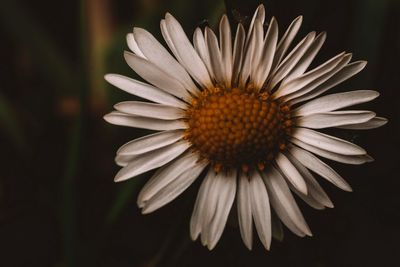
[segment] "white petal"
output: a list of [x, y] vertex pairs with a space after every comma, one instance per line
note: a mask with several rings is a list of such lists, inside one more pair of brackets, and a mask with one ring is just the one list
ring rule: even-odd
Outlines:
[[146, 59], [145, 55], [142, 52], [138, 46], [133, 34], [131, 33], [130, 33], [126, 35], [126, 38], [129, 49], [137, 55], [141, 57]]
[[282, 37], [277, 46], [277, 47], [272, 68], [273, 71], [280, 64], [283, 57], [284, 57], [287, 50], [298, 32], [301, 26], [303, 18], [302, 16], [299, 16], [292, 22]]
[[219, 178], [224, 174], [219, 173], [215, 175], [208, 191], [208, 195], [206, 196], [206, 200], [204, 204], [202, 214], [198, 216], [203, 217], [202, 221], [201, 230], [201, 239], [202, 245], [207, 246], [210, 242], [211, 238], [210, 233], [211, 235], [211, 226], [213, 217], [215, 216], [217, 203], [218, 201], [219, 195], [221, 191], [225, 185], [224, 180]]
[[133, 33], [136, 41], [141, 50], [147, 59], [151, 62], [155, 64], [169, 75], [178, 81], [189, 91], [193, 93], [197, 93], [199, 92], [196, 86], [186, 71], [171, 55], [156, 39], [152, 34], [145, 30], [140, 28], [134, 28]]
[[182, 60], [177, 52], [177, 50], [174, 44], [168, 31], [168, 30], [165, 18], [160, 21], [160, 27], [162, 34], [162, 35], [168, 46], [180, 63]]
[[121, 75], [115, 74], [108, 74], [104, 77], [109, 83], [129, 93], [148, 100], [158, 103], [177, 107], [185, 109], [187, 107], [185, 103], [179, 100], [173, 96], [157, 88], [150, 85]]
[[339, 127], [337, 128], [356, 130], [364, 130], [377, 128], [382, 126], [386, 124], [389, 121], [385, 118], [379, 117], [375, 117], [368, 121], [363, 123], [353, 124], [347, 124]]
[[310, 65], [321, 48], [326, 39], [326, 33], [324, 32], [318, 35], [310, 46], [305, 53], [302, 58], [293, 70], [287, 75], [283, 81], [284, 85], [290, 81], [303, 75]]
[[332, 202], [329, 197], [314, 177], [307, 168], [306, 168], [296, 159], [289, 153], [287, 155], [290, 160], [295, 166], [299, 172], [300, 172], [307, 183], [307, 184], [309, 191], [309, 195], [312, 195], [315, 200], [326, 207], [332, 208], [334, 207]]
[[218, 40], [216, 36], [212, 30], [210, 28], [206, 27], [205, 32], [205, 37], [207, 46], [210, 56], [210, 60], [213, 72], [215, 76], [216, 81], [220, 84], [223, 85], [225, 84], [225, 79], [224, 66], [223, 64], [221, 52], [218, 45]]
[[342, 53], [329, 60], [323, 64], [308, 72], [297, 78], [286, 83], [283, 81], [280, 86], [274, 94], [275, 97], [281, 97], [295, 92], [301, 89], [312, 82], [334, 69], [343, 58], [345, 53]]
[[218, 175], [216, 179], [222, 179], [223, 186], [221, 184], [216, 205], [216, 210], [213, 218], [209, 227], [209, 239], [207, 243], [209, 249], [211, 250], [214, 248], [221, 236], [225, 227], [235, 196], [236, 192], [236, 188], [237, 180], [236, 182], [237, 171], [230, 171], [226, 174], [220, 173], [224, 175]]
[[137, 201], [138, 206], [141, 207], [158, 192], [169, 184], [182, 174], [187, 171], [188, 171], [198, 164], [199, 158], [197, 154], [189, 152], [173, 161], [173, 162], [159, 169], [143, 187], [139, 194]]
[[190, 147], [189, 143], [185, 141], [181, 141], [170, 145], [147, 153], [140, 156], [131, 161], [128, 165], [120, 170], [117, 174], [114, 179], [115, 182], [123, 181], [141, 174], [153, 169], [163, 166], [177, 157]]
[[146, 214], [153, 212], [158, 209], [167, 204], [176, 198], [192, 184], [202, 172], [206, 165], [204, 162], [203, 163], [199, 163], [189, 170], [186, 171], [181, 174], [159, 191], [150, 199], [145, 203], [141, 213]]
[[279, 153], [275, 160], [279, 168], [284, 175], [290, 183], [291, 184], [300, 192], [306, 196], [308, 192], [306, 184], [302, 176], [301, 175], [289, 160], [283, 153]]
[[278, 66], [272, 75], [272, 78], [268, 84], [268, 90], [272, 89], [295, 67], [310, 45], [311, 45], [315, 38], [316, 32], [311, 32], [302, 40], [300, 42], [290, 53]]
[[329, 71], [312, 81], [302, 88], [287, 96], [285, 96], [285, 101], [290, 105], [291, 105], [290, 100], [295, 99], [315, 90], [316, 88], [322, 84], [327, 81], [338, 72], [342, 69], [350, 62], [352, 55], [350, 54], [345, 54], [343, 57], [336, 66]]
[[315, 154], [322, 157], [339, 162], [347, 164], [358, 165], [363, 164], [370, 161], [368, 156], [366, 155], [344, 155], [325, 150], [321, 148], [305, 143], [296, 138], [292, 138], [290, 141], [295, 144], [302, 148]]
[[246, 174], [242, 172], [239, 177], [239, 185], [237, 198], [238, 216], [239, 226], [242, 239], [247, 248], [250, 250], [252, 249], [252, 242], [253, 238], [252, 231], [252, 210], [250, 196], [249, 182], [249, 178]]
[[365, 155], [366, 151], [362, 148], [352, 143], [342, 139], [318, 132], [313, 130], [302, 128], [296, 128], [292, 135], [296, 138], [305, 143], [331, 152], [340, 154], [345, 155]]
[[139, 75], [144, 79], [155, 86], [169, 93], [170, 94], [182, 99], [187, 100], [191, 98], [189, 93], [179, 81], [169, 75], [155, 64], [131, 53], [125, 51], [124, 57], [128, 65]]
[[194, 47], [206, 66], [211, 78], [214, 78], [214, 72], [213, 74], [208, 48], [206, 43], [205, 38], [200, 28], [196, 28], [195, 33], [194, 31], [193, 39]]
[[244, 52], [243, 52], [246, 35], [243, 27], [240, 23], [237, 28], [234, 45], [233, 54], [233, 60], [232, 81], [235, 87], [236, 86], [237, 86], [239, 75], [240, 72], [242, 67], [243, 57]]
[[346, 125], [351, 124], [363, 123], [368, 121], [376, 116], [375, 112], [367, 111], [335, 111], [331, 112], [319, 113], [301, 117], [296, 120], [296, 125], [298, 126], [316, 129], [321, 129], [325, 128], [342, 126]]
[[201, 232], [203, 231], [202, 227], [204, 218], [205, 218], [204, 214], [206, 213], [205, 207], [208, 200], [209, 191], [214, 183], [214, 179], [216, 175], [213, 168], [209, 168], [208, 172], [202, 183], [198, 192], [195, 204], [191, 218], [190, 223], [190, 233], [192, 240], [196, 240]]
[[278, 25], [274, 17], [271, 20], [265, 39], [263, 43], [263, 47], [260, 60], [259, 61], [259, 65], [255, 71], [256, 75], [255, 76], [254, 83], [256, 87], [261, 88], [268, 76], [271, 70], [272, 65], [277, 44], [278, 36]]
[[174, 49], [176, 49], [177, 57], [180, 62], [186, 69], [194, 79], [204, 87], [211, 87], [212, 83], [206, 67], [201, 59], [188, 39], [180, 24], [171, 14], [167, 13], [165, 17], [166, 25], [167, 30], [170, 38], [174, 46]]
[[[257, 37], [261, 35], [253, 33], [248, 43], [245, 48], [245, 52], [244, 55], [242, 68], [239, 79], [239, 86], [244, 87], [246, 87], [245, 86], [250, 75], [253, 67], [253, 56], [256, 50], [257, 41]], [[255, 23], [254, 27], [258, 29], [254, 32], [262, 32], [263, 28], [261, 21], [257, 19]]]
[[151, 118], [167, 120], [174, 120], [184, 118], [185, 114], [184, 110], [170, 106], [159, 104], [150, 103], [135, 101], [124, 101], [126, 102], [121, 102], [115, 105], [114, 104], [114, 108], [119, 111], [127, 114]]
[[379, 93], [375, 91], [369, 90], [359, 90], [355, 91], [333, 94], [321, 97], [306, 103], [293, 111], [296, 116], [304, 116], [316, 113], [327, 112], [332, 111], [350, 106], [356, 105], [362, 103], [368, 102], [378, 97]]
[[118, 166], [124, 167], [129, 164], [132, 160], [138, 157], [138, 155], [119, 155], [117, 154], [115, 158], [115, 161]]
[[231, 86], [232, 72], [232, 38], [230, 25], [228, 19], [226, 15], [223, 15], [221, 19], [219, 27], [220, 41], [220, 45], [222, 57], [223, 64], [225, 72], [224, 74], [226, 85], [228, 88]]
[[255, 78], [256, 71], [257, 71], [263, 49], [264, 33], [264, 28], [262, 23], [258, 20], [256, 20], [255, 23], [253, 31], [254, 39], [254, 50], [252, 55], [252, 59], [251, 61], [252, 63], [250, 76], [252, 80]]
[[162, 120], [144, 117], [133, 116], [119, 112], [114, 111], [102, 117], [109, 123], [116, 125], [132, 127], [145, 129], [161, 131], [165, 130], [169, 130], [186, 129], [187, 127], [186, 122], [179, 120]]
[[263, 25], [265, 18], [265, 10], [264, 5], [260, 4], [257, 8], [252, 18], [248, 31], [248, 33], [246, 41], [246, 47], [249, 40], [250, 36], [251, 37], [256, 20], [259, 20]]
[[293, 105], [313, 98], [323, 93], [339, 84], [355, 75], [361, 71], [366, 65], [366, 61], [358, 61], [347, 65], [328, 80], [322, 84], [320, 85], [312, 91], [295, 99], [294, 98], [291, 102]]
[[173, 130], [171, 131], [167, 131], [159, 132], [152, 134], [144, 136], [129, 142], [120, 147], [117, 152], [118, 155], [139, 155], [174, 143], [179, 140], [183, 138], [183, 130]]
[[302, 149], [298, 148], [294, 146], [291, 146], [289, 151], [293, 156], [295, 158], [302, 164], [309, 169], [313, 171], [333, 184], [345, 191], [352, 191], [352, 190], [349, 184], [337, 173], [330, 167], [312, 154]]
[[284, 179], [281, 175], [275, 168], [271, 166], [268, 173], [263, 173], [263, 177], [268, 193], [271, 204], [275, 211], [278, 216], [282, 221], [291, 231], [297, 235], [302, 236], [307, 235], [311, 236], [312, 235], [310, 230], [289, 189]]
[[289, 185], [290, 189], [300, 198], [311, 207], [318, 210], [322, 210], [325, 209], [325, 206], [318, 202], [311, 194], [305, 195], [303, 194], [295, 188], [290, 184]]
[[257, 171], [254, 171], [251, 177], [249, 191], [250, 189], [250, 196], [252, 212], [253, 217], [257, 232], [260, 239], [265, 248], [269, 250], [271, 242], [272, 235], [271, 230], [271, 214], [268, 193], [260, 175]]

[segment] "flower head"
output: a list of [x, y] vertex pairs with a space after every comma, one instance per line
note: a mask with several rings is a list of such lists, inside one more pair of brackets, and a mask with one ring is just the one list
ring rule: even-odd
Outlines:
[[327, 34], [311, 32], [289, 50], [302, 22], [302, 17], [297, 17], [279, 39], [276, 18], [271, 19], [266, 33], [264, 29], [265, 11], [261, 4], [254, 15], [247, 33], [242, 25], [238, 25], [233, 40], [230, 26], [226, 15], [221, 18], [218, 38], [210, 28], [195, 30], [192, 45], [177, 20], [168, 13], [161, 22], [161, 29], [164, 39], [173, 55], [148, 32], [137, 27], [126, 37], [131, 52], [125, 52], [124, 56], [129, 66], [149, 84], [115, 74], [108, 74], [104, 77], [108, 82], [125, 91], [152, 102], [136, 101], [121, 102], [115, 105], [116, 110], [106, 115], [105, 120], [113, 124], [153, 130], [157, 132], [126, 143], [117, 152], [116, 161], [122, 168], [115, 177], [115, 182], [123, 181], [148, 171], [159, 168], [139, 194], [138, 203], [143, 213], [149, 213], [165, 205], [177, 197], [198, 178], [203, 179], [195, 204], [190, 224], [191, 236], [194, 240], [201, 236], [202, 243], [210, 249], [214, 248], [221, 236], [236, 196], [240, 231], [244, 244], [251, 250], [252, 245], [253, 223], [260, 239], [266, 249], [270, 248], [273, 225], [284, 224], [298, 236], [312, 236], [311, 232], [292, 195], [292, 191], [314, 208], [321, 209], [334, 205], [316, 180], [314, 173], [346, 191], [351, 191], [350, 185], [336, 172], [318, 158], [321, 157], [347, 164], [361, 164], [372, 160], [363, 148], [347, 141], [316, 131], [324, 128], [365, 129], [376, 128], [386, 123], [386, 119], [377, 117], [374, 112], [361, 110], [341, 110], [346, 107], [374, 100], [379, 95], [376, 91], [362, 90], [320, 96], [327, 91], [361, 71], [367, 63], [363, 61], [350, 62], [352, 55], [342, 52], [317, 67], [310, 69], [310, 65], [325, 41]]

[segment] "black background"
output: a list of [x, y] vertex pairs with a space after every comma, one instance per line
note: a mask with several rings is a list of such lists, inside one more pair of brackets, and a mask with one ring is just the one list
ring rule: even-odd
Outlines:
[[[0, 203], [0, 266], [309, 266], [398, 266], [400, 213], [399, 106], [400, 0], [341, 0], [331, 1], [309, 0], [300, 1], [278, 0], [265, 1], [268, 19], [274, 14], [282, 32], [297, 15], [304, 14], [304, 22], [298, 38], [313, 30], [328, 32], [328, 39], [315, 63], [319, 63], [344, 50], [352, 52], [354, 60], [366, 59], [370, 63], [362, 73], [332, 90], [336, 92], [352, 89], [376, 89], [382, 94], [378, 99], [361, 107], [373, 110], [390, 120], [384, 128], [368, 131], [334, 133], [365, 147], [376, 161], [362, 166], [346, 166], [329, 162], [353, 187], [354, 193], [345, 193], [327, 183], [321, 181], [336, 206], [332, 209], [316, 211], [298, 201], [314, 235], [312, 238], [298, 238], [285, 229], [284, 242], [273, 241], [271, 251], [266, 253], [256, 237], [253, 251], [248, 251], [242, 244], [234, 212], [217, 247], [211, 252], [189, 238], [189, 221], [200, 180], [172, 203], [149, 215], [141, 215], [135, 203], [138, 192], [151, 173], [146, 174], [121, 184], [113, 184], [113, 177], [118, 169], [113, 160], [114, 154], [120, 145], [147, 132], [107, 125], [101, 117], [118, 101], [133, 98], [104, 83], [103, 73], [112, 72], [135, 76], [123, 62], [122, 51], [126, 48], [124, 36], [133, 26], [144, 27], [160, 38], [159, 21], [167, 10], [176, 16], [190, 36], [196, 26], [209, 23], [212, 27], [225, 9], [223, 1], [146, 0], [28, 1], [3, 0], [0, 4], [0, 138], [1, 142]], [[248, 22], [245, 16], [253, 13], [258, 1], [227, 1], [230, 10], [235, 9], [241, 14], [244, 23]]]

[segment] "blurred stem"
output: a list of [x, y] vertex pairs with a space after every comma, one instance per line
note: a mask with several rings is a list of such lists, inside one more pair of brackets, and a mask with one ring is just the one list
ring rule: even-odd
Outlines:
[[110, 0], [86, 0], [86, 7], [84, 13], [84, 23], [88, 29], [86, 37], [88, 41], [88, 70], [89, 80], [91, 93], [90, 96], [90, 103], [91, 107], [98, 111], [104, 110], [106, 105], [106, 98], [105, 83], [103, 77], [105, 73], [105, 53], [110, 39], [112, 26], [112, 18], [110, 10], [111, 5]]
[[61, 209], [61, 215], [63, 227], [64, 241], [64, 254], [66, 262], [66, 266], [77, 266], [77, 252], [79, 249], [77, 239], [77, 210], [76, 200], [77, 196], [76, 191], [76, 182], [79, 172], [81, 159], [83, 158], [84, 127], [86, 119], [88, 82], [87, 81], [88, 64], [87, 55], [87, 38], [86, 40], [87, 32], [85, 17], [86, 2], [83, 0], [81, 2], [80, 31], [81, 36], [80, 40], [81, 54], [81, 68], [79, 72], [81, 74], [80, 79], [80, 84], [78, 88], [79, 112], [71, 129], [68, 146], [68, 151], [64, 177], [61, 184], [61, 192], [62, 196]]

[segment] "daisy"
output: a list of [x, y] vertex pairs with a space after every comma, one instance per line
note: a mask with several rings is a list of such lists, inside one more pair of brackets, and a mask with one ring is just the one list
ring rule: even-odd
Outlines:
[[148, 83], [115, 74], [106, 74], [105, 79], [111, 84], [129, 93], [149, 101], [129, 101], [115, 104], [115, 110], [104, 117], [107, 122], [117, 125], [154, 130], [155, 133], [128, 142], [117, 151], [116, 163], [122, 167], [115, 177], [116, 182], [124, 181], [154, 169], [158, 169], [140, 192], [137, 202], [144, 214], [152, 212], [174, 200], [198, 178], [202, 180], [190, 222], [190, 234], [194, 241], [200, 236], [201, 242], [211, 250], [215, 247], [222, 234], [235, 198], [241, 236], [247, 248], [252, 249], [254, 227], [262, 244], [269, 251], [273, 229], [280, 229], [281, 222], [295, 234], [302, 237], [313, 235], [295, 201], [292, 192], [316, 209], [332, 208], [333, 204], [316, 179], [315, 174], [345, 191], [351, 191], [351, 186], [319, 157], [347, 164], [359, 165], [373, 160], [364, 149], [355, 144], [317, 131], [318, 129], [335, 128], [358, 130], [377, 128], [388, 121], [369, 110], [343, 110], [343, 108], [373, 100], [380, 94], [376, 91], [360, 90], [321, 96], [327, 91], [361, 71], [366, 65], [365, 61], [351, 62], [352, 54], [342, 52], [315, 68], [309, 68], [326, 39], [326, 34], [311, 32], [296, 44], [292, 44], [302, 22], [302, 16], [295, 19], [279, 39], [277, 20], [272, 17], [264, 31], [265, 9], [261, 4], [256, 11], [247, 32], [239, 23], [234, 38], [227, 17], [223, 16], [219, 25], [219, 37], [209, 28], [195, 30], [192, 44], [176, 19], [168, 12], [160, 24], [163, 37], [173, 55], [146, 30], [137, 27], [126, 37], [131, 52], [123, 53], [127, 64]]

